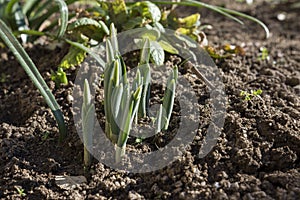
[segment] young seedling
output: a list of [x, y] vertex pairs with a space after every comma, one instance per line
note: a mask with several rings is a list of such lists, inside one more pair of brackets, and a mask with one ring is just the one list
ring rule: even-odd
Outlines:
[[93, 101], [92, 103], [92, 98], [88, 81], [85, 78], [84, 87], [84, 94], [83, 98], [82, 111], [81, 110], [82, 116], [82, 130], [83, 134], [84, 152], [84, 166], [86, 169], [90, 167], [91, 162], [92, 158], [90, 153], [89, 150], [91, 150], [93, 141], [94, 129], [94, 121], [95, 107]]
[[253, 99], [251, 98], [257, 97], [262, 100], [261, 96], [260, 95], [262, 94], [262, 90], [260, 89], [256, 90], [251, 90], [251, 91], [250, 93], [246, 91], [241, 91], [240, 94], [241, 97], [244, 97], [244, 101], [249, 101]]
[[269, 60], [269, 56], [268, 49], [265, 47], [261, 47], [260, 50], [261, 51], [260, 55], [259, 60]]
[[17, 186], [15, 186], [15, 188], [20, 196], [24, 197], [25, 196], [26, 196], [25, 190], [24, 189]]
[[175, 66], [169, 76], [166, 87], [162, 105], [160, 105], [160, 108], [157, 115], [156, 122], [156, 133], [160, 132], [162, 130], [167, 130], [169, 125], [170, 120], [175, 98], [175, 92], [178, 75], [178, 68], [179, 67]]
[[138, 69], [137, 75], [140, 74], [142, 78], [141, 77], [142, 80], [140, 84], [142, 83], [142, 95], [141, 100], [138, 111], [138, 117], [143, 118], [141, 117], [146, 117], [149, 109], [150, 93], [150, 89], [151, 75], [149, 62], [150, 58], [150, 43], [149, 39], [146, 39], [144, 43], [144, 45], [141, 52], [140, 62], [137, 71]]

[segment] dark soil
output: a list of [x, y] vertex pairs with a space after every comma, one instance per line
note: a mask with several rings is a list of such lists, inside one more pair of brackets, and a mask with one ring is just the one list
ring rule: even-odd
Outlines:
[[[221, 72], [228, 100], [225, 124], [217, 144], [204, 159], [197, 156], [201, 143], [201, 139], [205, 134], [209, 120], [209, 108], [205, 105], [209, 98], [204, 83], [194, 79], [193, 86], [198, 94], [199, 108], [202, 114], [199, 121], [200, 127], [193, 143], [185, 155], [167, 167], [152, 173], [136, 174], [113, 170], [99, 162], [94, 161], [86, 182], [69, 189], [60, 188], [54, 180], [57, 175], [79, 176], [85, 175], [82, 162], [83, 146], [75, 129], [71, 110], [73, 81], [77, 71], [73, 69], [69, 70], [70, 85], [56, 89], [50, 78], [50, 69], [54, 70], [62, 57], [66, 52], [66, 48], [57, 48], [52, 50], [44, 46], [36, 45], [26, 48], [53, 91], [63, 109], [68, 124], [69, 136], [62, 144], [58, 144], [58, 130], [50, 110], [23, 70], [12, 55], [1, 49], [0, 132], [0, 199], [167, 199], [299, 199], [300, 195], [300, 82], [300, 27], [299, 18], [300, 8], [291, 8], [292, 2], [279, 4], [257, 1], [251, 6], [227, 0], [211, 2], [216, 4], [239, 10], [259, 18], [267, 24], [271, 31], [271, 37], [265, 40], [263, 29], [248, 21], [244, 27], [214, 12], [201, 9], [202, 23], [213, 24], [213, 30], [206, 30], [210, 45], [217, 47], [227, 44], [238, 45], [244, 48], [246, 55], [215, 61]], [[262, 98], [255, 97], [249, 101], [244, 101], [239, 95], [241, 90], [249, 91], [263, 89]], [[260, 47], [266, 47], [269, 52], [269, 60], [260, 60]], [[276, 18], [279, 13], [285, 13], [286, 18], [283, 22]], [[24, 189], [25, 196], [19, 195], [17, 188]], [[181, 9], [190, 13], [196, 9]], [[133, 144], [129, 148], [136, 148]]]

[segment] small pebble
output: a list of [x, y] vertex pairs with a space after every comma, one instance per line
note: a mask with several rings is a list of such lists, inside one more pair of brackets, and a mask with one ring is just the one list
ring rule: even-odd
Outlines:
[[69, 94], [67, 97], [67, 101], [70, 103], [72, 103], [74, 99], [74, 97], [73, 96]]

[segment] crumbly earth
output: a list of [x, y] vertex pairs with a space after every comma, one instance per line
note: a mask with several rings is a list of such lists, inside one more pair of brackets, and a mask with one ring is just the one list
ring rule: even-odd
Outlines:
[[[270, 27], [271, 37], [265, 40], [263, 31], [258, 25], [248, 22], [243, 26], [209, 10], [201, 10], [202, 23], [213, 25], [213, 29], [206, 31], [210, 45], [217, 47], [227, 44], [238, 45], [244, 48], [245, 55], [223, 60], [215, 60], [223, 80], [228, 99], [224, 127], [216, 145], [206, 157], [200, 159], [197, 154], [201, 146], [201, 140], [206, 133], [210, 114], [209, 108], [206, 104], [209, 98], [205, 85], [199, 80], [192, 80], [193, 87], [197, 93], [199, 109], [201, 113], [199, 129], [193, 143], [185, 154], [167, 167], [150, 173], [137, 174], [114, 170], [94, 160], [88, 175], [83, 170], [83, 146], [75, 129], [71, 112], [72, 100], [72, 81], [77, 73], [75, 69], [68, 70], [70, 85], [56, 89], [50, 78], [50, 69], [54, 70], [62, 57], [66, 52], [66, 48], [58, 48], [52, 50], [44, 46], [36, 45], [26, 48], [61, 105], [68, 124], [69, 137], [61, 144], [57, 144], [58, 130], [50, 110], [14, 57], [4, 49], [1, 50], [0, 113], [0, 199], [246, 199], [299, 199], [300, 195], [300, 119], [300, 24], [298, 19], [300, 8], [291, 7], [294, 0], [277, 4], [263, 1], [256, 1], [251, 5], [241, 4], [231, 0], [209, 1], [216, 5], [222, 5], [245, 12], [262, 20]], [[57, 175], [79, 176], [87, 175], [87, 182], [68, 189], [59, 187], [55, 181]], [[241, 90], [248, 91], [262, 89], [261, 98], [255, 97], [247, 102], [239, 95]], [[270, 58], [262, 61], [260, 47], [267, 47]], [[286, 18], [282, 22], [276, 17], [280, 14], [284, 14]], [[195, 8], [182, 10], [189, 13], [197, 11]], [[132, 143], [128, 148], [144, 148]], [[20, 195], [17, 188], [24, 190], [25, 196]]]

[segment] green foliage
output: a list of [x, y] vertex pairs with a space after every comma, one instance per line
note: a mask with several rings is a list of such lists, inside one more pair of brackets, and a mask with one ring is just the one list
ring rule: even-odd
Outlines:
[[51, 92], [37, 68], [26, 52], [10, 30], [4, 22], [0, 19], [0, 37], [12, 52], [21, 65], [35, 85], [37, 87], [44, 98], [46, 102], [52, 111], [55, 117], [59, 127], [60, 137], [60, 141], [65, 138], [66, 134], [66, 127], [65, 125], [63, 116], [58, 104], [55, 99], [54, 95]]
[[252, 100], [252, 98], [257, 97], [261, 99], [260, 95], [262, 94], [262, 90], [260, 89], [256, 90], [251, 90], [250, 93], [246, 91], [242, 91], [240, 92], [240, 96], [244, 98], [245, 102], [246, 101]]

